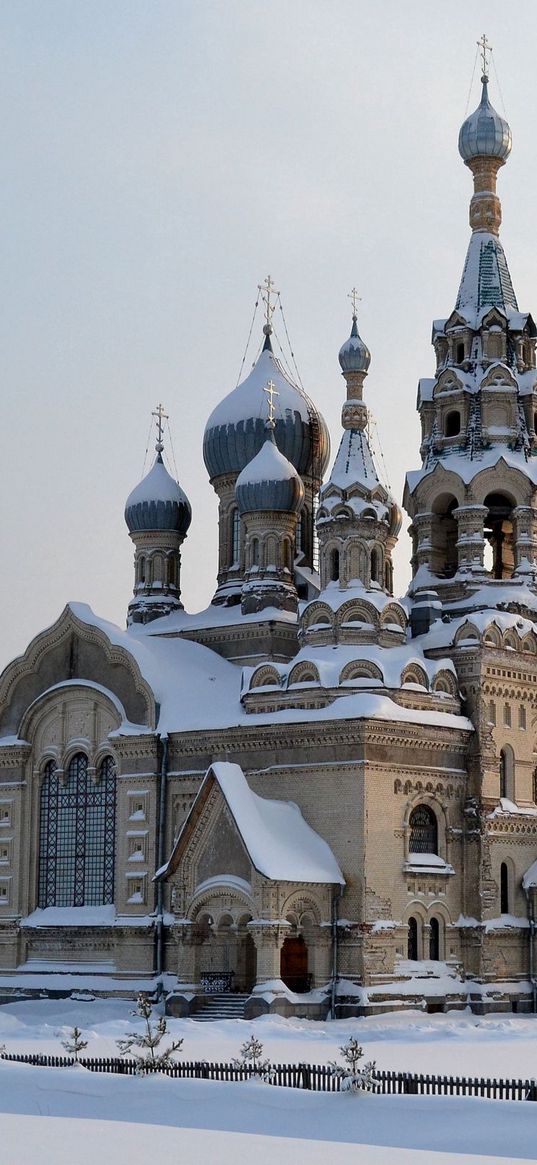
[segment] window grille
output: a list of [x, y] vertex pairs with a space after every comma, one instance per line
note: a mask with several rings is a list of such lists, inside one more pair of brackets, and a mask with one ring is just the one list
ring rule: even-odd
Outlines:
[[436, 816], [427, 805], [419, 805], [412, 812], [410, 816], [410, 837], [409, 852], [414, 853], [437, 853], [438, 841], [438, 833]]
[[116, 793], [115, 766], [110, 756], [101, 763], [97, 782], [89, 776], [87, 756], [79, 752], [71, 761], [64, 781], [59, 774], [53, 761], [47, 763], [41, 791], [40, 814], [39, 889], [39, 907], [58, 906], [62, 907], [112, 904], [114, 897], [115, 805]]

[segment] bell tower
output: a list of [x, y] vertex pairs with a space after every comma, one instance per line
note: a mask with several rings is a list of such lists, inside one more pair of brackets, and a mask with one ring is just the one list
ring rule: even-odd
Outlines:
[[[499, 600], [510, 601], [509, 588], [524, 586], [536, 590], [537, 566], [537, 421], [536, 327], [530, 313], [520, 311], [499, 233], [502, 215], [496, 185], [498, 172], [508, 159], [512, 147], [510, 126], [494, 109], [489, 100], [489, 47], [485, 37], [480, 41], [482, 56], [482, 93], [478, 108], [464, 121], [459, 134], [459, 153], [472, 174], [474, 189], [470, 204], [471, 236], [455, 307], [447, 318], [433, 321], [432, 341], [436, 357], [435, 376], [418, 382], [418, 406], [422, 429], [422, 469], [407, 475], [404, 504], [412, 518], [413, 566], [412, 594], [433, 590], [454, 609], [462, 609], [470, 596], [483, 595], [483, 606], [494, 606]], [[493, 598], [491, 586], [503, 588], [505, 595]]]

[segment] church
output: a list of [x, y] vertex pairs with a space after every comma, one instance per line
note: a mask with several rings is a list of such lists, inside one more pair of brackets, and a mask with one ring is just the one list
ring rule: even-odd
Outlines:
[[359, 331], [355, 300], [350, 334], [340, 349], [342, 428], [332, 464], [328, 430], [319, 410], [274, 351], [273, 312], [277, 297], [269, 278], [261, 290], [265, 312], [258, 356], [250, 373], [216, 408], [206, 424], [202, 456], [218, 501], [218, 573], [213, 601], [200, 615], [183, 610], [180, 571], [193, 513], [187, 495], [166, 467], [161, 408], [157, 412], [155, 464], [126, 500], [125, 521], [134, 549], [134, 588], [123, 630], [73, 602], [0, 676], [0, 972], [2, 997], [35, 992], [131, 995], [140, 989], [160, 992], [173, 1016], [256, 1015], [268, 1012], [316, 1018], [373, 1014], [409, 1007], [437, 1010], [470, 1006], [475, 1012], [536, 1010], [537, 788], [537, 413], [536, 326], [529, 311], [520, 310], [500, 237], [501, 207], [495, 183], [511, 151], [511, 129], [490, 103], [485, 52], [481, 101], [459, 130], [459, 152], [473, 179], [469, 245], [455, 302], [432, 326], [435, 374], [419, 381], [417, 404], [422, 428], [419, 467], [408, 471], [403, 502], [412, 523], [412, 577], [406, 596], [394, 598], [392, 559], [403, 513], [379, 475], [369, 439], [366, 379], [372, 357]]

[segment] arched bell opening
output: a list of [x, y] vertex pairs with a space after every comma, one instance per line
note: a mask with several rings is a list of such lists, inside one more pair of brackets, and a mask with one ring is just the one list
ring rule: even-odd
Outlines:
[[511, 578], [515, 568], [514, 547], [513, 503], [505, 495], [498, 493], [490, 493], [484, 500], [484, 504], [487, 508], [487, 513], [484, 524], [484, 532], [485, 542], [491, 547], [491, 553], [485, 555], [485, 564], [493, 578], [498, 580]]
[[444, 425], [444, 433], [445, 437], [450, 438], [459, 435], [461, 431], [461, 413], [457, 410], [452, 410], [446, 414]]
[[458, 563], [457, 541], [458, 537], [458, 527], [454, 512], [458, 507], [458, 501], [453, 495], [445, 494], [436, 499], [432, 511], [431, 536], [432, 549], [431, 558], [431, 571], [440, 578], [451, 578], [457, 573]]

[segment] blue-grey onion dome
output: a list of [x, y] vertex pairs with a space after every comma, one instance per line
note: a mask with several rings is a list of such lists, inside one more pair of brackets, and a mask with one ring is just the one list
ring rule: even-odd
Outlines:
[[366, 373], [369, 367], [371, 358], [370, 352], [358, 333], [356, 316], [354, 315], [349, 339], [343, 344], [339, 352], [339, 362], [343, 372], [362, 372]]
[[269, 380], [273, 381], [278, 394], [275, 398], [275, 434], [277, 446], [301, 476], [312, 477], [320, 481], [327, 467], [330, 454], [330, 439], [326, 424], [322, 416], [305, 393], [291, 381], [272, 351], [269, 334], [264, 347], [254, 367], [244, 381], [215, 408], [206, 425], [203, 446], [204, 461], [211, 479], [223, 475], [240, 473], [262, 447], [266, 439], [265, 425], [267, 400], [264, 389]]
[[241, 472], [236, 482], [235, 494], [240, 514], [266, 511], [298, 512], [301, 508], [304, 498], [304, 487], [301, 479], [295, 468], [280, 452], [276, 445], [273, 429], [265, 430], [265, 441], [261, 449], [252, 460]]
[[465, 162], [481, 156], [492, 157], [505, 161], [511, 152], [512, 140], [510, 128], [506, 120], [497, 113], [491, 104], [488, 97], [488, 78], [483, 75], [482, 80], [483, 89], [481, 101], [477, 109], [465, 121], [460, 129], [458, 145], [460, 155]]
[[159, 450], [151, 470], [135, 488], [128, 497], [125, 508], [125, 520], [130, 533], [148, 531], [175, 531], [184, 536], [187, 532], [191, 522], [192, 513], [190, 504], [184, 492], [165, 467]]

